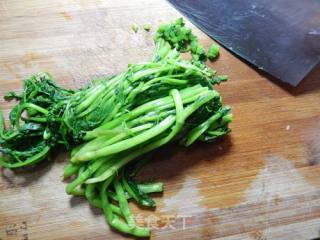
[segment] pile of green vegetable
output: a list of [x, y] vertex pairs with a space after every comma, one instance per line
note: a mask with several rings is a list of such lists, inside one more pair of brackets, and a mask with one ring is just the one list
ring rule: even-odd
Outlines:
[[[77, 90], [65, 89], [57, 85], [49, 74], [38, 74], [24, 81], [24, 88], [21, 94], [10, 92], [5, 98], [9, 100], [16, 99], [18, 103], [9, 114], [10, 126], [5, 128], [4, 117], [0, 116], [0, 151], [4, 154], [0, 158], [0, 165], [7, 168], [27, 167], [45, 159], [57, 146], [63, 146], [71, 152], [71, 158], [64, 170], [64, 177], [72, 179], [66, 188], [66, 193], [78, 196], [85, 196], [92, 205], [103, 209], [106, 218], [110, 225], [122, 232], [142, 237], [150, 234], [149, 229], [137, 226], [128, 206], [129, 199], [145, 207], [155, 207], [155, 203], [147, 194], [162, 191], [162, 183], [140, 183], [135, 180], [139, 165], [148, 154], [164, 145], [174, 142], [187, 146], [197, 141], [210, 141], [229, 132], [228, 125], [232, 119], [229, 106], [223, 106], [219, 93], [211, 87], [227, 79], [225, 75], [219, 75], [205, 64], [207, 57], [211, 60], [218, 56], [219, 49], [215, 44], [206, 52], [190, 29], [185, 27], [181, 18], [172, 23], [160, 26], [155, 35], [155, 50], [150, 62], [129, 65], [127, 70], [117, 75], [92, 81], [88, 86]], [[182, 60], [181, 52], [191, 52], [192, 61]]]

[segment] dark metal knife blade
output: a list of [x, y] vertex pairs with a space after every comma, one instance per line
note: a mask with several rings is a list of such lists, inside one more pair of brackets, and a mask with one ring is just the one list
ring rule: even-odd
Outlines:
[[276, 0], [272, 1], [268, 0], [167, 0], [204, 32], [234, 53], [266, 72], [283, 81], [295, 86], [320, 62], [320, 0]]

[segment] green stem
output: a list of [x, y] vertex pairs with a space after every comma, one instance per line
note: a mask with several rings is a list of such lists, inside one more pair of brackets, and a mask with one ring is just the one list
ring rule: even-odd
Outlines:
[[150, 233], [149, 229], [136, 226], [133, 228], [130, 227], [116, 215], [113, 214], [112, 209], [109, 202], [108, 197], [107, 189], [110, 184], [113, 178], [109, 178], [108, 180], [104, 182], [101, 188], [100, 195], [103, 210], [106, 218], [109, 224], [113, 227], [121, 232], [127, 233], [138, 237], [149, 237]]
[[99, 150], [97, 150], [85, 153], [80, 156], [76, 156], [71, 159], [72, 162], [83, 161], [87, 161], [98, 158], [103, 157], [126, 150], [135, 146], [141, 143], [145, 142], [158, 135], [166, 130], [174, 123], [175, 119], [176, 118], [172, 116], [168, 116], [168, 117], [154, 127], [136, 136], [108, 146]]
[[30, 103], [25, 103], [21, 105], [18, 109], [18, 110], [16, 114], [15, 124], [17, 128], [20, 128], [20, 119], [21, 115], [26, 108], [30, 108], [39, 112], [44, 113], [42, 114], [47, 115], [50, 113], [47, 110], [34, 104]]
[[[124, 122], [127, 121], [154, 109], [157, 109], [158, 111], [173, 107], [174, 106], [174, 102], [171, 96], [162, 98], [144, 104], [136, 108], [130, 112], [119, 117], [109, 122], [105, 123], [101, 126], [93, 130], [86, 133], [84, 140], [89, 140], [95, 136], [95, 132], [104, 129], [112, 129], [120, 125]], [[181, 90], [180, 93], [182, 100], [184, 104], [194, 101], [202, 95], [208, 92], [208, 88], [199, 86], [201, 85], [196, 85], [190, 88]]]
[[223, 110], [220, 110], [212, 116], [207, 120], [193, 129], [189, 132], [186, 138], [187, 140], [184, 145], [187, 146], [191, 145], [191, 144], [199, 138], [209, 127], [223, 115]]
[[73, 163], [69, 161], [67, 165], [65, 166], [63, 176], [65, 178], [67, 178], [77, 173], [82, 165], [80, 164], [73, 164]]
[[66, 193], [68, 194], [72, 194], [73, 191], [79, 186], [84, 183], [87, 179], [91, 177], [91, 175], [95, 173], [105, 162], [112, 159], [112, 157], [108, 157], [110, 158], [105, 158], [99, 159], [95, 161], [90, 164], [89, 165], [85, 171], [75, 179], [66, 186]]
[[119, 205], [124, 217], [127, 222], [129, 227], [132, 228], [136, 225], [132, 214], [129, 208], [127, 199], [124, 193], [123, 187], [122, 186], [117, 177], [114, 181], [114, 186], [118, 199]]
[[119, 132], [117, 133], [119, 134], [113, 137], [109, 135], [99, 137], [89, 142], [82, 147], [77, 154], [72, 157], [75, 157], [80, 156], [86, 153], [87, 152], [94, 151], [105, 147], [122, 140], [132, 135], [134, 135], [144, 130], [150, 129], [150, 128], [154, 125], [150, 123], [148, 124], [141, 125], [139, 126], [131, 129], [121, 130], [121, 132], [115, 129], [116, 130], [104, 130], [105, 133], [109, 132], [111, 135], [111, 131]]
[[139, 184], [137, 185], [139, 190], [140, 190], [145, 193], [150, 193], [163, 192], [163, 183], [159, 182], [157, 183], [145, 183]]
[[[121, 159], [121, 155], [118, 157], [114, 159], [112, 166], [104, 172], [101, 176], [94, 178], [89, 179], [90, 183], [100, 182], [103, 181], [111, 176], [117, 172], [125, 165], [132, 160], [163, 145], [167, 143], [174, 138], [177, 132], [175, 131], [171, 131], [171, 133], [165, 137], [150, 143], [145, 146], [134, 151], [129, 154], [124, 153]], [[194, 112], [201, 106], [209, 101], [213, 98], [217, 96], [217, 92], [210, 91], [207, 95], [199, 99], [195, 102], [187, 107], [182, 114], [183, 114], [183, 119], [186, 119], [188, 117]]]

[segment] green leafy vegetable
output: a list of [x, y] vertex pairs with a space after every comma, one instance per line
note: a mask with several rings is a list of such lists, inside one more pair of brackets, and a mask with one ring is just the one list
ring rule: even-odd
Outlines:
[[143, 26], [144, 30], [148, 32], [151, 30], [151, 25], [150, 24], [146, 24], [144, 25]]
[[220, 48], [217, 44], [212, 44], [208, 51], [207, 55], [210, 61], [211, 59], [211, 61], [218, 57]]
[[63, 139], [63, 135], [59, 130], [61, 126], [61, 119], [67, 104], [67, 100], [73, 93], [73, 91], [64, 89], [55, 84], [49, 74], [45, 73], [41, 73], [33, 76], [25, 80], [23, 92], [19, 95], [12, 92], [4, 97], [8, 100], [15, 98], [20, 102], [12, 109], [9, 116], [10, 124], [8, 129], [5, 128], [4, 116], [0, 111], [0, 151], [6, 155], [0, 158], [0, 165], [10, 168], [22, 167], [31, 165], [46, 158], [52, 148], [59, 144], [63, 144], [67, 147], [69, 145], [67, 141]]
[[[157, 203], [147, 194], [163, 191], [163, 183], [138, 183], [134, 177], [148, 154], [169, 143], [177, 143], [188, 146], [197, 141], [211, 141], [230, 132], [228, 125], [232, 120], [229, 107], [222, 104], [221, 96], [212, 86], [226, 80], [227, 76], [219, 75], [205, 64], [206, 59], [217, 55], [217, 49], [212, 47], [206, 52], [190, 29], [186, 27], [183, 19], [179, 18], [173, 23], [161, 25], [155, 35], [155, 50], [149, 62], [129, 65], [125, 71], [114, 76], [98, 79], [83, 88], [74, 91], [62, 88], [55, 83], [50, 75], [45, 73], [32, 76], [24, 81], [23, 93], [19, 94], [11, 92], [5, 96], [6, 100], [18, 100], [17, 105], [10, 111], [8, 128], [6, 128], [2, 112], [0, 118], [0, 151], [3, 155], [0, 159], [0, 165], [7, 168], [13, 168], [30, 166], [46, 158], [55, 147], [63, 146], [71, 152], [71, 158], [64, 170], [64, 177], [72, 179], [66, 187], [66, 192], [75, 196], [83, 196], [94, 206], [102, 209], [109, 224], [120, 231], [139, 237], [145, 237], [150, 235], [149, 229], [137, 225], [129, 208], [128, 201], [133, 201], [142, 206], [154, 208]], [[191, 52], [192, 61], [183, 60], [181, 52]], [[138, 29], [136, 25], [131, 28], [135, 33]]]
[[139, 26], [138, 25], [134, 23], [134, 24], [131, 25], [131, 28], [134, 33], [137, 33], [139, 29]]

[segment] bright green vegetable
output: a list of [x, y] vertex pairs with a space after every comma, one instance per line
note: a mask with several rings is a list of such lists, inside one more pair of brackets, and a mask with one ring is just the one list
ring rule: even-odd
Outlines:
[[[157, 205], [148, 194], [163, 191], [162, 183], [137, 183], [135, 176], [148, 154], [169, 143], [178, 143], [188, 146], [197, 141], [211, 141], [230, 132], [228, 125], [232, 120], [229, 106], [223, 106], [220, 94], [211, 87], [227, 79], [226, 75], [219, 75], [205, 64], [207, 57], [212, 58], [212, 50], [207, 54], [189, 28], [186, 28], [182, 18], [173, 23], [160, 26], [155, 36], [155, 50], [150, 62], [129, 65], [125, 71], [116, 75], [92, 81], [88, 86], [74, 91], [65, 89], [56, 85], [49, 74], [35, 75], [25, 81], [23, 92], [19, 94], [11, 92], [6, 96], [7, 100], [17, 99], [18, 103], [12, 110], [9, 117], [10, 121], [8, 130], [5, 126], [4, 117], [0, 116], [0, 151], [4, 154], [0, 159], [0, 165], [9, 168], [30, 166], [46, 158], [55, 147], [63, 146], [71, 152], [71, 158], [64, 170], [64, 177], [74, 179], [66, 186], [66, 193], [86, 197], [90, 204], [103, 209], [106, 219], [110, 225], [122, 232], [141, 237], [149, 236], [149, 229], [137, 226], [127, 201], [133, 201], [142, 206], [153, 208]], [[192, 61], [183, 60], [179, 53], [190, 52], [192, 56]]]
[[134, 33], [137, 33], [139, 29], [138, 25], [134, 23], [134, 24], [131, 25], [131, 28]]
[[0, 165], [9, 168], [14, 168], [28, 166], [42, 160], [47, 157], [51, 149], [60, 144], [69, 147], [69, 142], [65, 137], [62, 131], [59, 130], [61, 126], [61, 119], [68, 100], [74, 91], [64, 89], [56, 85], [49, 74], [45, 73], [32, 76], [24, 81], [24, 91], [19, 95], [12, 92], [4, 98], [8, 100], [16, 99], [20, 102], [12, 109], [9, 116], [10, 124], [9, 128], [5, 130], [5, 125], [2, 112], [0, 110], [0, 151], [6, 155], [0, 158]]
[[203, 47], [199, 44], [198, 39], [192, 32], [190, 28], [185, 27], [185, 24], [182, 18], [178, 18], [174, 24], [169, 24], [161, 25], [158, 30], [155, 36], [155, 40], [156, 42], [162, 39], [170, 44], [172, 48], [174, 48], [180, 52], [190, 52], [192, 55], [193, 62], [201, 63], [207, 59], [206, 53]]
[[220, 48], [217, 44], [212, 44], [208, 51], [207, 55], [210, 61], [211, 59], [211, 61], [218, 57]]
[[148, 32], [151, 30], [151, 25], [150, 24], [146, 24], [144, 25], [143, 26], [144, 30]]

